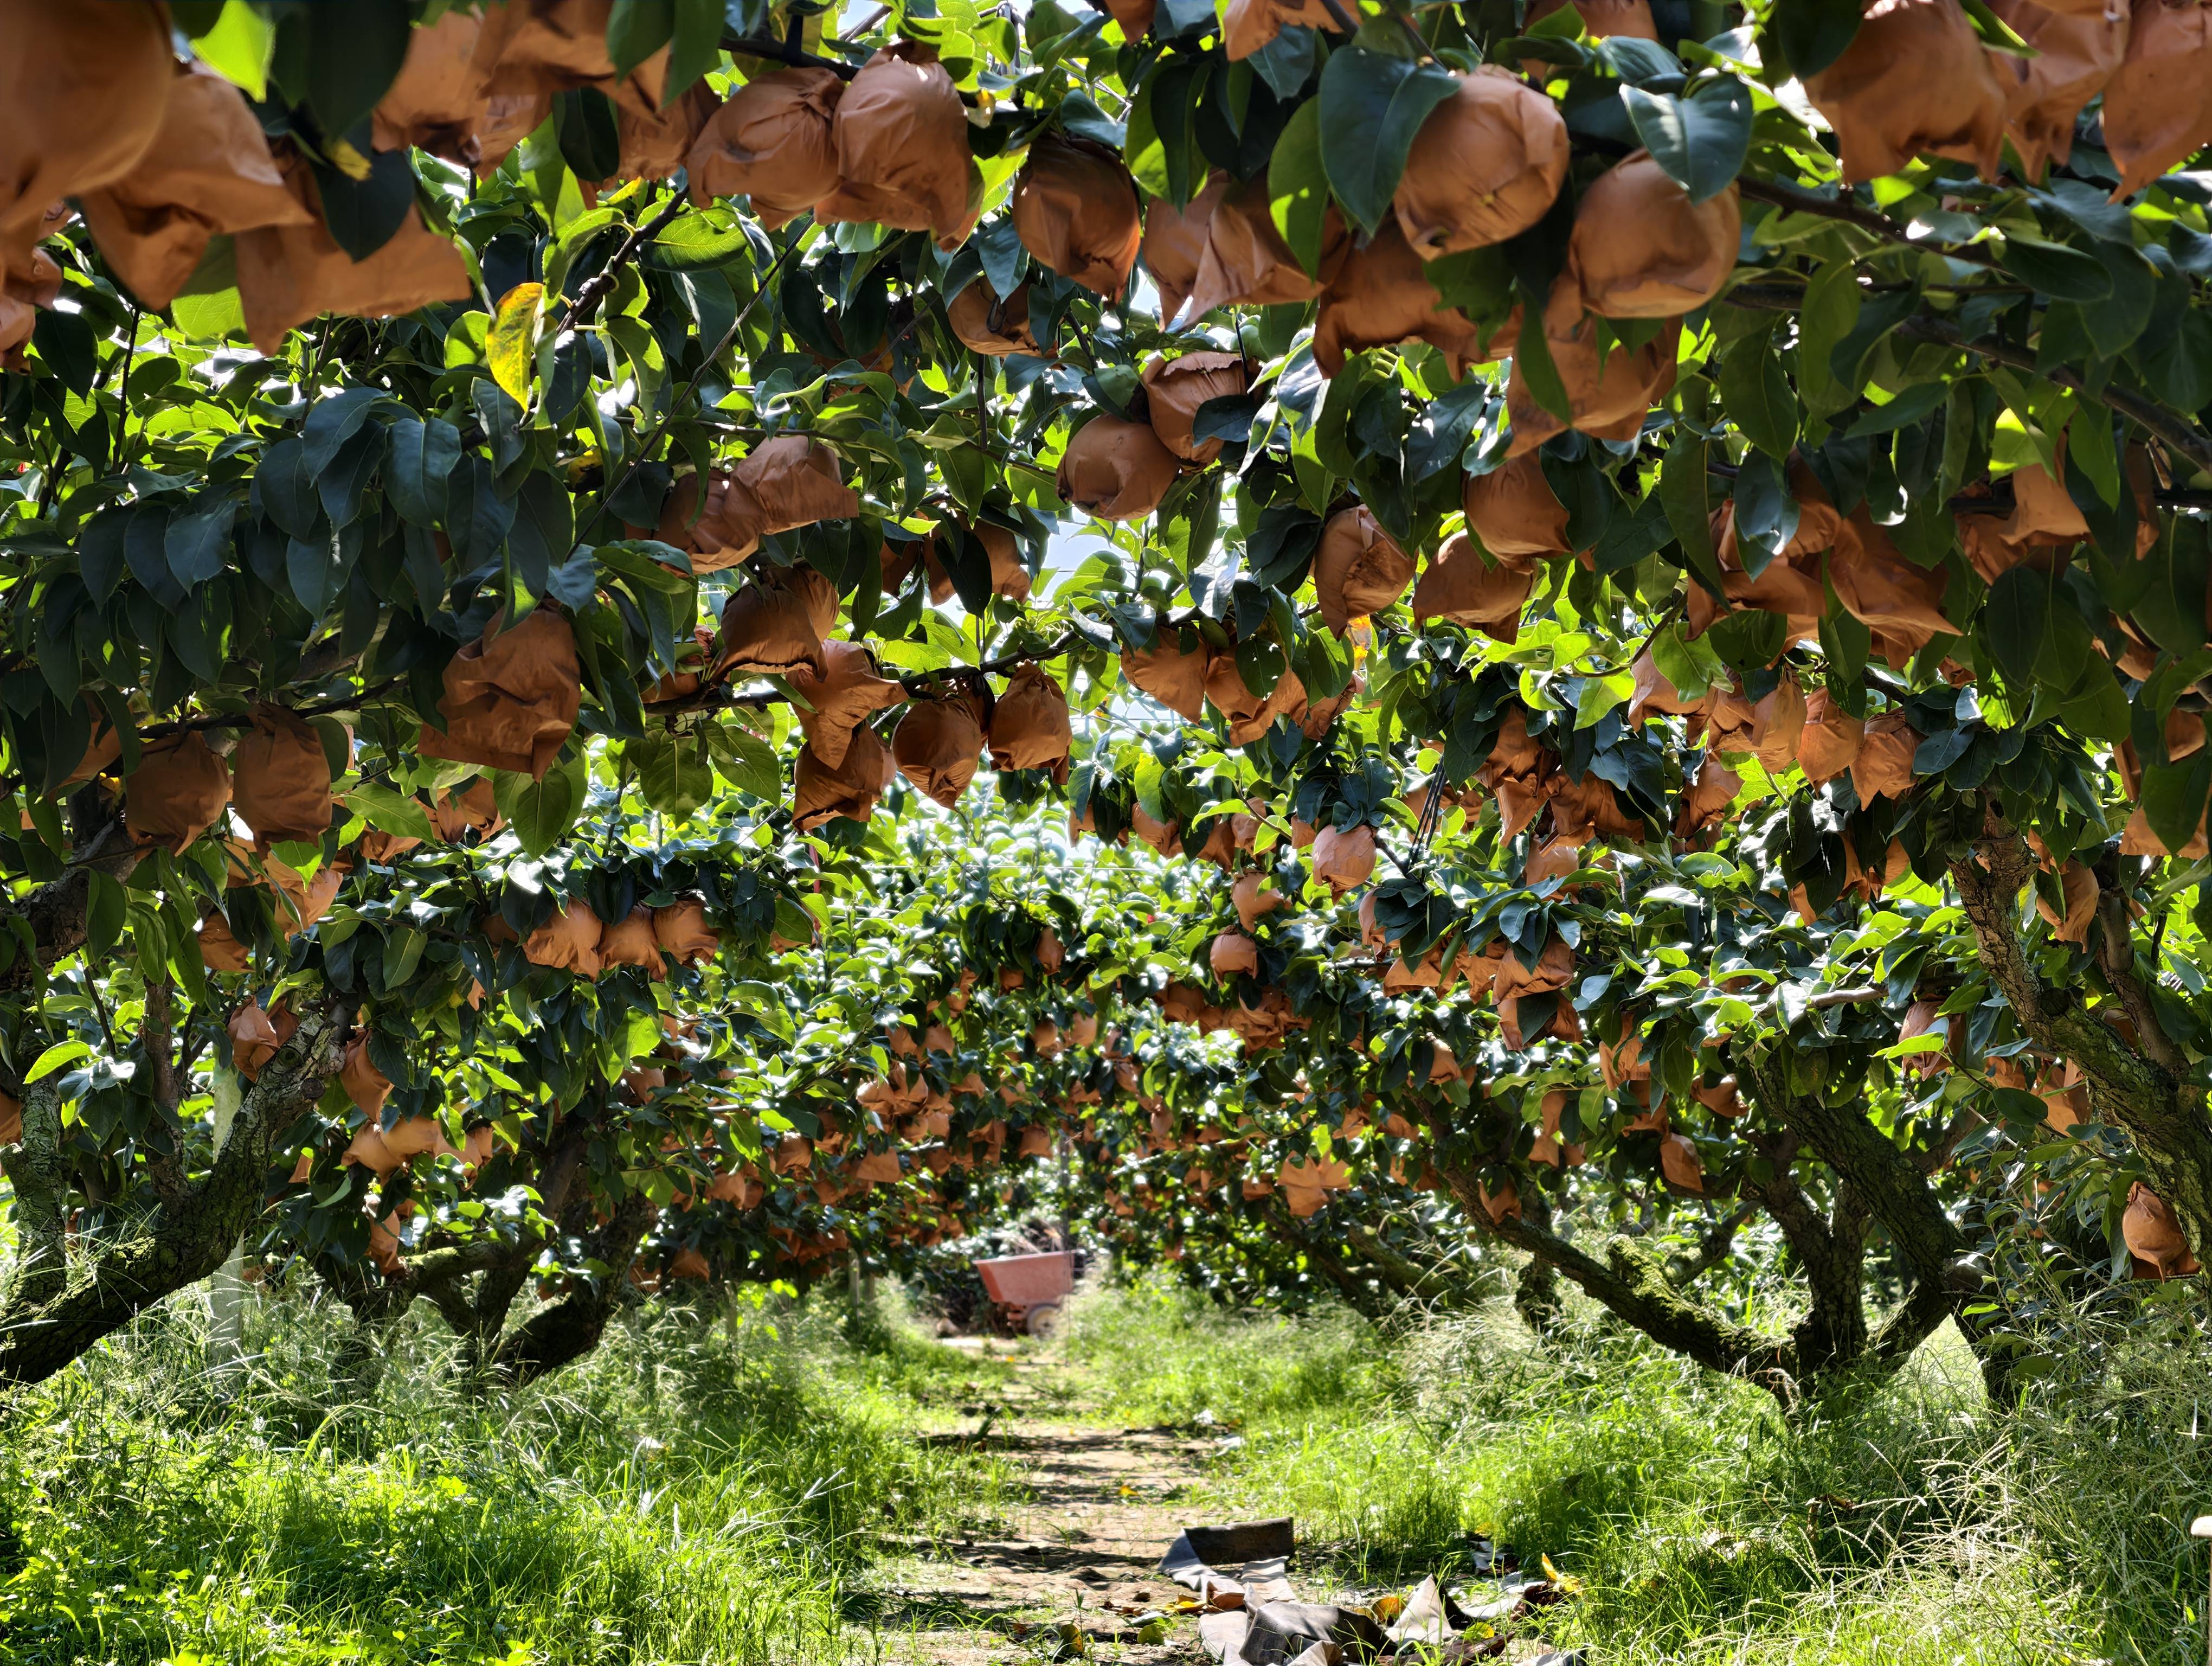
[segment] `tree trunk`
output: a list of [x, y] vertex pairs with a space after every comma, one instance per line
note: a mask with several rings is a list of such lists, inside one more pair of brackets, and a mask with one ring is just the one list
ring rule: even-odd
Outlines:
[[275, 1137], [314, 1104], [338, 1067], [347, 1015], [335, 1004], [310, 1011], [245, 1097], [227, 1141], [213, 1158], [209, 1172], [175, 1202], [163, 1201], [134, 1225], [131, 1238], [94, 1257], [84, 1279], [58, 1292], [40, 1284], [37, 1298], [27, 1299], [20, 1286], [0, 1308], [0, 1383], [36, 1383], [52, 1376], [141, 1311], [179, 1288], [199, 1282], [220, 1267], [265, 1203], [264, 1189]]
[[596, 1278], [579, 1277], [567, 1295], [541, 1309], [498, 1342], [489, 1364], [495, 1375], [511, 1386], [523, 1386], [556, 1371], [596, 1347], [622, 1296], [639, 1242], [657, 1213], [650, 1201], [635, 1194], [619, 1201], [608, 1219], [593, 1229], [586, 1238], [586, 1255], [607, 1269]]
[[[1850, 1193], [1854, 1208], [1879, 1221], [1916, 1275], [1916, 1288], [1874, 1343], [1872, 1355], [1887, 1369], [1899, 1364], [1948, 1315], [1955, 1315], [1983, 1369], [1985, 1387], [1994, 1399], [2008, 1391], [2011, 1359], [1966, 1308], [1983, 1290], [1983, 1277], [1967, 1258], [1969, 1246], [1923, 1171], [1870, 1122], [1861, 1104], [1830, 1105], [1821, 1092], [1796, 1091], [1790, 1083], [1788, 1058], [1778, 1047], [1761, 1060], [1732, 1055], [1735, 1069], [1752, 1105], [1782, 1125], [1825, 1164]], [[1864, 1225], [1858, 1259], [1863, 1266]]]
[[2085, 1005], [2081, 989], [2048, 987], [2031, 967], [2021, 941], [2019, 898], [2036, 865], [2022, 838], [1992, 812], [1975, 858], [1955, 864], [1951, 873], [1976, 939], [1979, 958], [2027, 1035], [2043, 1049], [2074, 1062], [2085, 1079], [2093, 1115], [2128, 1132], [2155, 1193], [2172, 1208], [2201, 1263], [2212, 1264], [2212, 1121], [2208, 1121], [2204, 1092], [2181, 1079], [2185, 1062], [2161, 1027], [2135, 959], [2124, 893], [2106, 887], [2100, 897], [2101, 970], [2137, 1034], [2133, 1045]]

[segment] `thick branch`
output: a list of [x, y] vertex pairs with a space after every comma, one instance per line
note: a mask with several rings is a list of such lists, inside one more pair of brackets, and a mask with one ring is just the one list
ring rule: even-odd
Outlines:
[[2124, 891], [2105, 884], [2105, 876], [2100, 873], [2097, 917], [2100, 930], [2099, 966], [2136, 1033], [2137, 1041], [2146, 1055], [2176, 1079], [2185, 1075], [2190, 1067], [2186, 1057], [2165, 1032], [2149, 993], [2136, 972], [2134, 939], [2130, 919], [2129, 899]]
[[586, 1237], [586, 1255], [605, 1269], [593, 1276], [579, 1276], [567, 1295], [542, 1308], [499, 1342], [489, 1362], [495, 1374], [512, 1386], [523, 1386], [552, 1372], [596, 1347], [621, 1296], [640, 1241], [657, 1212], [648, 1199], [634, 1194], [618, 1203], [606, 1221], [598, 1225]]
[[23, 989], [34, 982], [35, 974], [82, 948], [86, 941], [91, 871], [96, 870], [124, 880], [136, 870], [141, 857], [118, 814], [99, 828], [79, 845], [66, 873], [36, 888], [12, 906], [30, 924], [37, 950], [34, 958], [18, 954], [0, 973], [0, 994]]
[[[1668, 1348], [1719, 1373], [1744, 1376], [1782, 1398], [1789, 1398], [1798, 1373], [1794, 1344], [1733, 1323], [1678, 1292], [1648, 1252], [1627, 1237], [1616, 1235], [1607, 1242], [1603, 1262], [1525, 1218], [1510, 1217], [1489, 1225], [1494, 1236], [1557, 1268], [1619, 1317]], [[1474, 1176], [1441, 1164], [1437, 1170], [1471, 1221], [1490, 1224]]]
[[2033, 860], [2018, 833], [1992, 814], [1974, 856], [1953, 866], [1952, 878], [1975, 936], [1979, 958], [2030, 1037], [2045, 1051], [2071, 1061], [2083, 1074], [2094, 1115], [2128, 1131], [2149, 1174], [2152, 1189], [2175, 1211], [2201, 1261], [2212, 1254], [2212, 1123], [2208, 1123], [2202, 1091], [2188, 1086], [2145, 1050], [2130, 1045], [2084, 1004], [2077, 989], [2047, 987], [2029, 964], [2019, 935], [2018, 898], [2033, 868]]
[[338, 1067], [346, 1018], [334, 1004], [308, 1012], [248, 1092], [208, 1172], [179, 1203], [161, 1203], [144, 1220], [136, 1237], [100, 1255], [81, 1283], [41, 1301], [13, 1297], [0, 1310], [0, 1383], [45, 1381], [155, 1301], [215, 1272], [264, 1204], [264, 1185], [275, 1137], [313, 1104]]
[[70, 1164], [63, 1148], [63, 1128], [58, 1078], [51, 1077], [27, 1086], [22, 1100], [21, 1142], [0, 1151], [0, 1162], [13, 1189], [17, 1239], [15, 1264], [4, 1310], [40, 1306], [64, 1292], [67, 1280], [67, 1235]]

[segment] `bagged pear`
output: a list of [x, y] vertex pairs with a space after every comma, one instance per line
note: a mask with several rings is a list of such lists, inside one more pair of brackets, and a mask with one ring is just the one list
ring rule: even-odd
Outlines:
[[754, 216], [771, 230], [811, 210], [837, 187], [839, 174], [833, 130], [844, 82], [826, 68], [777, 69], [739, 87], [708, 121], [685, 161], [692, 203], [702, 205], [714, 198], [749, 197]]
[[176, 82], [166, 7], [139, 0], [97, 6], [52, 3], [52, 0], [0, 0], [0, 269], [26, 272], [48, 207], [66, 198], [81, 197], [123, 177], [147, 153], [161, 127]]
[[1206, 219], [1206, 241], [1186, 302], [1169, 320], [1190, 322], [1223, 306], [1262, 306], [1301, 303], [1317, 298], [1351, 251], [1351, 239], [1333, 205], [1325, 214], [1322, 246], [1316, 275], [1306, 273], [1274, 224], [1264, 178], [1225, 189]]
[[859, 513], [860, 496], [841, 480], [837, 454], [823, 443], [804, 436], [785, 435], [764, 441], [734, 465], [731, 478], [760, 509], [762, 532], [772, 535], [825, 520], [849, 519]]
[[1073, 436], [1058, 469], [1057, 489], [1060, 498], [1085, 513], [1103, 520], [1141, 520], [1157, 509], [1178, 474], [1176, 459], [1147, 424], [1130, 422], [1101, 412]]
[[984, 697], [971, 690], [962, 690], [935, 698], [918, 696], [912, 701], [893, 735], [892, 750], [897, 768], [921, 793], [944, 807], [951, 808], [975, 775], [985, 743], [984, 723], [988, 710]]
[[837, 105], [832, 131], [839, 175], [836, 188], [814, 207], [819, 223], [874, 222], [901, 229], [930, 229], [941, 238], [959, 234], [969, 222], [972, 165], [965, 112], [951, 77], [940, 64], [922, 60], [927, 50], [905, 43], [878, 51], [846, 86]]
[[1605, 321], [1583, 309], [1578, 288], [1570, 272], [1553, 284], [1542, 326], [1552, 361], [1566, 395], [1571, 423], [1564, 423], [1534, 398], [1516, 361], [1508, 388], [1508, 407], [1511, 420], [1510, 452], [1518, 456], [1571, 426], [1594, 438], [1621, 442], [1638, 437], [1651, 406], [1673, 389], [1676, 373], [1679, 331], [1662, 326], [1656, 337], [1632, 350], [1617, 339], [1601, 344]]
[[1469, 530], [1493, 557], [1521, 563], [1571, 552], [1567, 509], [1559, 500], [1534, 454], [1515, 456], [1491, 472], [1469, 477], [1462, 489], [1462, 505]]
[[947, 317], [956, 337], [973, 352], [995, 358], [1018, 353], [1041, 356], [1042, 350], [1030, 333], [1029, 320], [1029, 286], [1025, 283], [1017, 288], [1012, 295], [1001, 300], [980, 275], [948, 304]]
[[1202, 190], [1182, 209], [1164, 198], [1153, 198], [1146, 206], [1140, 258], [1159, 293], [1161, 322], [1169, 323], [1181, 313], [1194, 288], [1206, 246], [1212, 211], [1232, 183], [1225, 173], [1215, 170]]
[[2088, 102], [2104, 90], [2125, 61], [2130, 29], [2124, 3], [2113, 17], [2106, 18], [2102, 0], [2076, 15], [2027, 0], [1989, 0], [1990, 9], [2038, 53], [2033, 58], [2002, 55], [1994, 67], [2006, 93], [2006, 131], [2030, 182], [2040, 182], [2050, 163], [2065, 165], [2070, 158], [2077, 119]]
[[823, 643], [824, 673], [817, 678], [810, 666], [797, 666], [790, 674], [791, 685], [813, 708], [799, 712], [799, 719], [808, 745], [825, 764], [834, 768], [841, 763], [853, 732], [876, 712], [898, 703], [907, 696], [900, 684], [878, 675], [874, 660], [865, 644], [840, 641]]
[[882, 793], [890, 785], [892, 774], [892, 755], [865, 725], [854, 732], [842, 762], [834, 768], [823, 763], [810, 748], [801, 748], [794, 782], [793, 827], [801, 833], [811, 830], [835, 817], [864, 822], [870, 818]]
[[1120, 660], [1123, 678], [1135, 687], [1186, 719], [1194, 722], [1201, 718], [1210, 656], [1206, 644], [1194, 627], [1172, 627], [1162, 623], [1155, 646], [1149, 649], [1124, 649]]
[[82, 215], [106, 262], [148, 308], [167, 308], [198, 266], [212, 235], [264, 226], [305, 226], [308, 211], [289, 189], [252, 107], [237, 88], [210, 70], [179, 70], [163, 108], [161, 125], [146, 153], [121, 177], [79, 196]]
[[1184, 462], [1203, 467], [1218, 459], [1224, 442], [1218, 438], [1197, 441], [1193, 428], [1200, 410], [1212, 400], [1243, 395], [1249, 384], [1251, 365], [1239, 355], [1200, 351], [1170, 359], [1156, 358], [1144, 368], [1140, 379], [1149, 398], [1149, 422], [1155, 435], [1171, 453]]
[[1143, 238], [1143, 222], [1136, 184], [1118, 153], [1097, 142], [1048, 131], [1034, 141], [1013, 193], [1010, 214], [1019, 240], [1040, 264], [1109, 299], [1118, 297], [1126, 288]]
[[1857, 31], [1841, 55], [1826, 68], [1803, 79], [1805, 95], [1832, 127], [1840, 147], [1842, 178], [1851, 185], [1901, 171], [1923, 153], [1970, 162], [1984, 180], [1996, 179], [2006, 116], [2006, 94], [1991, 59], [1959, 0], [1866, 0]]
[[994, 769], [1043, 769], [1050, 771], [1055, 785], [1064, 785], [1070, 769], [1072, 739], [1070, 714], [1065, 694], [1040, 666], [1033, 663], [1017, 667], [994, 706], [988, 733]]
[[1509, 319], [1486, 330], [1477, 326], [1465, 314], [1445, 305], [1394, 221], [1387, 221], [1365, 248], [1352, 247], [1345, 254], [1322, 294], [1312, 346], [1314, 359], [1328, 376], [1340, 374], [1347, 354], [1370, 348], [1421, 340], [1437, 349], [1455, 380], [1463, 377], [1470, 365], [1504, 356], [1511, 350], [1517, 325]]
[[524, 939], [521, 947], [525, 958], [534, 964], [568, 971], [586, 978], [597, 977], [601, 969], [598, 946], [604, 932], [604, 925], [586, 903], [569, 899]]
[[2107, 149], [2121, 173], [2115, 201], [2142, 190], [2212, 140], [2212, 11], [2191, 0], [2179, 4], [2162, 0], [2135, 0], [2124, 58], [2104, 88], [2103, 130]]
[[1411, 252], [1424, 261], [1506, 240], [1527, 230], [1545, 215], [1565, 183], [1570, 155], [1568, 131], [1557, 103], [1498, 65], [1486, 64], [1456, 76], [1456, 91], [1431, 111], [1416, 134], [1392, 205]]
[[1233, 63], [1252, 56], [1271, 44], [1285, 27], [1301, 27], [1331, 32], [1339, 27], [1328, 9], [1320, 0], [1229, 0], [1223, 16], [1223, 37], [1228, 59]]
[[264, 703], [257, 708], [251, 717], [251, 727], [234, 747], [230, 762], [234, 803], [240, 816], [264, 845], [279, 841], [319, 842], [330, 825], [334, 806], [331, 766], [319, 731], [285, 708]]
[[526, 774], [541, 781], [573, 731], [580, 704], [580, 671], [573, 629], [566, 617], [542, 604], [512, 629], [502, 630], [495, 618], [477, 641], [464, 646], [447, 666], [439, 710], [447, 725], [443, 733], [426, 723], [420, 731], [417, 747], [422, 755]]
[[830, 580], [810, 567], [761, 570], [724, 604], [717, 645], [716, 675], [790, 675], [803, 666], [819, 679], [827, 676], [823, 636], [836, 622], [836, 596]]
[[1341, 636], [1352, 620], [1379, 611], [1393, 605], [1414, 579], [1414, 562], [1382, 528], [1364, 505], [1338, 512], [1325, 524], [1313, 562], [1313, 580], [1323, 622]]
[[125, 779], [125, 816], [126, 828], [141, 847], [159, 846], [179, 855], [222, 817], [231, 798], [232, 780], [224, 761], [215, 755], [198, 732], [188, 731], [144, 741], [137, 769]]
[[1663, 171], [1648, 152], [1639, 149], [1592, 181], [1578, 200], [1567, 264], [1589, 310], [1602, 317], [1665, 319], [1693, 311], [1712, 301], [1735, 269], [1741, 239], [1740, 192], [1734, 183], [1702, 203], [1692, 203], [1687, 192]]
[[345, 252], [325, 228], [319, 194], [308, 164], [287, 143], [276, 159], [286, 188], [304, 212], [303, 219], [288, 223], [268, 222], [235, 233], [234, 241], [238, 289], [247, 334], [263, 355], [276, 354], [291, 329], [325, 313], [379, 319], [411, 313], [433, 302], [468, 300], [476, 293], [468, 269], [452, 241], [428, 230], [415, 205], [408, 206], [398, 230], [380, 246], [358, 263]]
[[1420, 574], [1410, 605], [1417, 624], [1433, 620], [1476, 629], [1497, 641], [1510, 643], [1516, 641], [1518, 621], [1536, 580], [1534, 565], [1490, 562], [1464, 532], [1449, 537]]

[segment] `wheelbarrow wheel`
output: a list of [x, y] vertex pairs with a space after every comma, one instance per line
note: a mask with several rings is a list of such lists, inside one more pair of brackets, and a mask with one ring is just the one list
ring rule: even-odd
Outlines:
[[1023, 1321], [1024, 1329], [1029, 1335], [1041, 1341], [1048, 1341], [1056, 1335], [1060, 1327], [1061, 1313], [1060, 1304], [1054, 1302], [1031, 1306], [1027, 1311]]

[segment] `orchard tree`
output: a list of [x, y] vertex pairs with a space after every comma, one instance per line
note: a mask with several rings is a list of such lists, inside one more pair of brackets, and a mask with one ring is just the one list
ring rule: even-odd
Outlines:
[[[1081, 1090], [1041, 1028], [1158, 1004], [1150, 1095], [1275, 1117], [1269, 1138], [1397, 1117], [1462, 1213], [1698, 1359], [1779, 1382], [1889, 1359], [1952, 1311], [1994, 1358], [2007, 1257], [2039, 1241], [2016, 1164], [2058, 1180], [2084, 1270], [2100, 1243], [2166, 1277], [2212, 1248], [2200, 890], [2212, 753], [2204, 742], [2211, 248], [2192, 157], [2212, 126], [2212, 33], [2198, 4], [2046, 9], [2020, 0], [1314, 3], [885, 8], [849, 39], [802, 7], [620, 0], [11, 4], [0, 55], [0, 461], [9, 932], [0, 939], [0, 1081], [21, 1111], [5, 1153], [23, 1244], [0, 1311], [0, 1377], [37, 1378], [252, 1239], [317, 1268], [372, 1316], [422, 1294], [513, 1377], [588, 1347], [632, 1269], [756, 1274], [933, 1230], [892, 1145], [918, 1081], [971, 1144], [1020, 1143], [1009, 1091], [1048, 1082], [1063, 1119], [1127, 1061], [1100, 1051]], [[1711, 1267], [1754, 1205], [1788, 1243], [1808, 1305], [1789, 1339], [1745, 1335], [1618, 1233], [1596, 1254], [1545, 1222], [1551, 1200], [1620, 1221], [1710, 1196]], [[739, 1173], [822, 1112], [903, 1177], [830, 1201]], [[1212, 1013], [1240, 1046], [1233, 1093], [1180, 1049]], [[1358, 1278], [1431, 1276], [1374, 1221]], [[997, 815], [942, 893], [959, 818], [986, 793]], [[1876, 1238], [1900, 1274], [1885, 1319], [1863, 1299]]]

